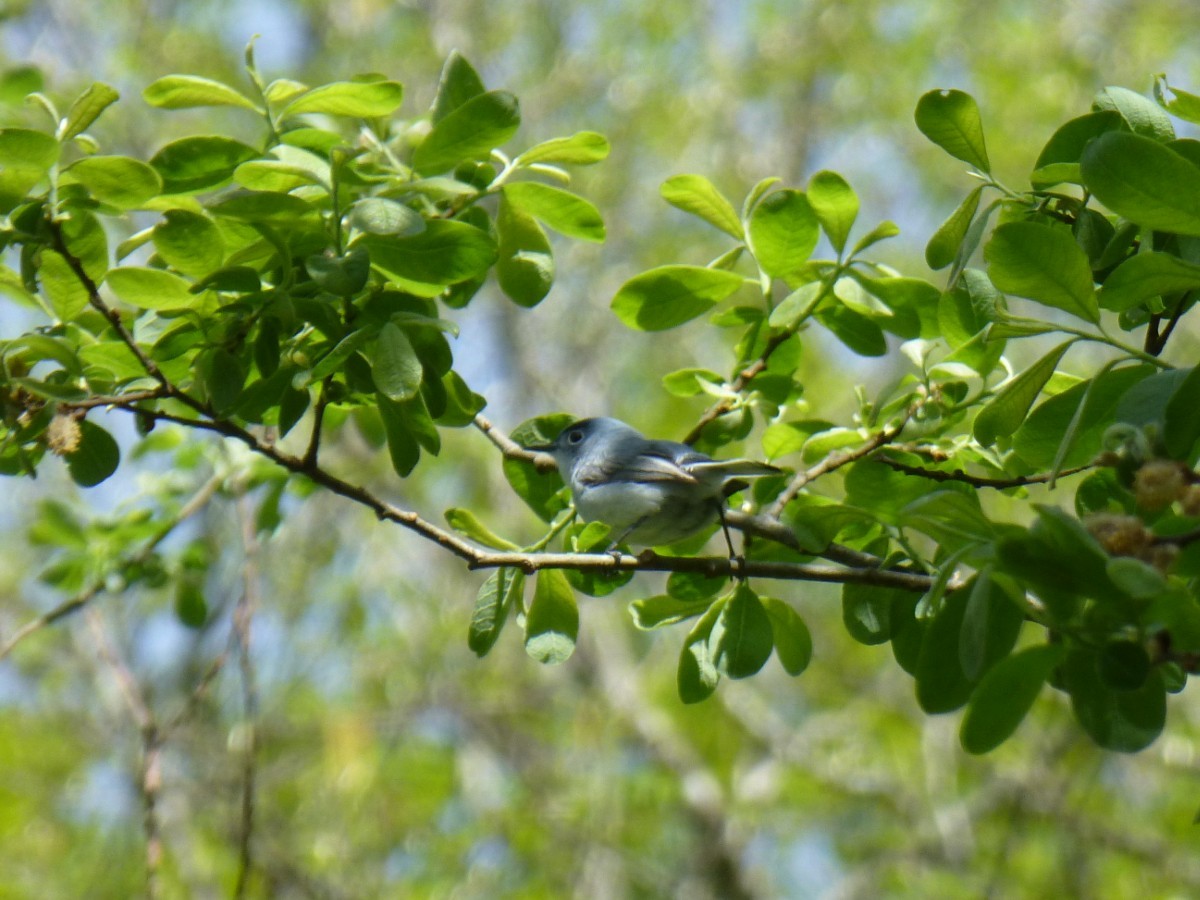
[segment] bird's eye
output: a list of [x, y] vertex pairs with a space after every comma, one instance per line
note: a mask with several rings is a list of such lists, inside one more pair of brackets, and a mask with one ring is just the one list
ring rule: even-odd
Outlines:
[[567, 439], [568, 443], [572, 445], [577, 445], [583, 440], [583, 434], [582, 430], [573, 430], [568, 434]]

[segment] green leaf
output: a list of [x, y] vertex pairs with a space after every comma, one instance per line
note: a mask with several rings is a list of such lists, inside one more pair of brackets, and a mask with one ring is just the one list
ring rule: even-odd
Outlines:
[[982, 172], [990, 172], [990, 165], [987, 154], [979, 109], [973, 97], [966, 93], [956, 90], [936, 90], [924, 94], [919, 100], [915, 113], [915, 120], [919, 129], [925, 136], [952, 156], [966, 162]]
[[551, 247], [544, 231], [533, 217], [515, 206], [506, 196], [502, 196], [496, 218], [496, 226], [499, 242], [496, 275], [501, 288], [507, 296], [520, 306], [530, 308], [541, 302], [551, 289], [555, 274], [555, 266]]
[[235, 408], [241, 395], [245, 380], [245, 371], [238, 357], [223, 348], [218, 348], [209, 355], [204, 374], [210, 403], [217, 415], [227, 415]]
[[699, 572], [671, 572], [667, 579], [667, 592], [670, 597], [680, 600], [687, 601], [709, 600], [717, 595], [728, 582], [728, 577], [722, 576], [711, 577]]
[[485, 546], [502, 551], [515, 551], [520, 549], [517, 545], [497, 535], [483, 524], [471, 510], [459, 508], [447, 509], [444, 515], [448, 525], [456, 531]]
[[381, 328], [375, 343], [372, 359], [372, 378], [378, 391], [392, 401], [399, 402], [413, 398], [419, 390], [423, 374], [423, 369], [411, 342], [403, 330], [390, 321]]
[[1141, 687], [1132, 691], [1115, 691], [1101, 681], [1097, 651], [1073, 647], [1063, 666], [1063, 680], [1069, 694], [1076, 717], [1085, 730], [1101, 747], [1120, 752], [1136, 752], [1150, 745], [1163, 730], [1166, 714], [1165, 691], [1161, 670], [1153, 669]]
[[434, 285], [447, 285], [464, 281], [484, 273], [497, 260], [497, 247], [486, 232], [462, 222], [438, 220], [430, 220], [423, 232], [401, 237], [367, 236], [361, 241], [369, 250], [372, 264], [392, 278], [405, 282]]
[[859, 201], [851, 186], [840, 174], [830, 171], [820, 171], [810, 178], [807, 191], [807, 198], [821, 225], [838, 254], [842, 253], [850, 232], [859, 212]]
[[978, 207], [983, 189], [981, 185], [973, 189], [941, 225], [930, 239], [925, 248], [925, 259], [931, 269], [939, 270], [951, 264], [956, 259]]
[[759, 671], [769, 658], [773, 648], [773, 631], [770, 618], [758, 597], [745, 583], [739, 583], [733, 594], [723, 606], [712, 630], [709, 640], [712, 661], [718, 671], [734, 679], [749, 677]]
[[1134, 133], [1161, 142], [1172, 140], [1175, 136], [1174, 129], [1169, 118], [1158, 105], [1149, 99], [1129, 89], [1117, 86], [1110, 86], [1103, 89], [1093, 100], [1093, 109], [1099, 111], [1111, 110], [1117, 112]]
[[122, 302], [144, 309], [160, 310], [189, 308], [201, 302], [202, 295], [193, 293], [189, 283], [177, 275], [163, 270], [138, 267], [122, 267], [109, 270], [104, 282]]
[[378, 235], [393, 235], [403, 237], [418, 234], [426, 229], [425, 219], [415, 210], [403, 204], [382, 197], [368, 197], [357, 201], [350, 207], [347, 218], [349, 224], [358, 230]]
[[[544, 522], [550, 522], [565, 506], [559, 493], [563, 487], [563, 482], [557, 471], [539, 472], [531, 461], [506, 457], [502, 463], [502, 471], [514, 491]], [[540, 445], [550, 442], [568, 425], [575, 421], [576, 417], [568, 414], [550, 414], [521, 422], [509, 435], [512, 440], [522, 446]]]
[[323, 290], [336, 296], [351, 297], [358, 294], [365, 286], [370, 274], [370, 260], [366, 248], [356, 247], [343, 256], [315, 254], [305, 258], [305, 268], [315, 283]]
[[1046, 470], [1054, 463], [1065, 433], [1087, 393], [1087, 405], [1078, 424], [1071, 449], [1062, 462], [1063, 467], [1081, 465], [1091, 461], [1100, 452], [1103, 433], [1114, 420], [1117, 405], [1126, 391], [1155, 371], [1150, 365], [1121, 368], [1104, 373], [1091, 380], [1081, 382], [1045, 401], [1036, 408], [1015, 435], [1012, 448], [1019, 456], [1036, 469]]
[[431, 121], [436, 123], [471, 99], [485, 92], [483, 81], [475, 69], [459, 51], [451, 50], [443, 66], [431, 111]]
[[799, 191], [787, 189], [774, 192], [761, 201], [754, 209], [749, 219], [749, 238], [752, 251], [760, 267], [769, 276], [786, 280], [790, 277], [796, 277], [804, 268], [819, 238], [820, 230], [818, 217], [805, 195]]
[[975, 683], [963, 672], [959, 650], [967, 598], [963, 590], [945, 596], [940, 609], [929, 624], [920, 649], [915, 671], [917, 698], [922, 709], [929, 714], [950, 712], [964, 705], [970, 696]]
[[662, 383], [665, 389], [674, 396], [685, 397], [696, 396], [705, 392], [705, 385], [722, 385], [725, 381], [719, 374], [708, 369], [694, 368], [687, 368], [670, 373], [662, 378]]
[[1085, 149], [1081, 162], [1083, 182], [1110, 210], [1146, 228], [1195, 236], [1200, 235], [1200, 168], [1170, 148], [1148, 137], [1124, 132], [1109, 132], [1092, 141]]
[[79, 159], [62, 172], [69, 179], [84, 185], [92, 196], [104, 203], [123, 209], [137, 208], [161, 192], [163, 185], [158, 172], [147, 164], [132, 158], [120, 156], [92, 156]]
[[252, 160], [238, 166], [233, 176], [235, 182], [248, 190], [285, 193], [296, 188], [319, 183], [319, 178], [309, 169], [276, 160]]
[[157, 253], [167, 264], [188, 276], [198, 278], [208, 275], [220, 267], [224, 259], [225, 249], [221, 232], [213, 221], [203, 214], [181, 209], [173, 209], [164, 213], [164, 220], [156, 225], [152, 232], [152, 239]]
[[990, 446], [998, 438], [1014, 434], [1024, 421], [1038, 396], [1055, 371], [1059, 362], [1069, 347], [1074, 343], [1073, 339], [1062, 343], [1007, 383], [980, 411], [974, 422], [972, 430], [975, 439], [984, 446]]
[[1063, 657], [1065, 651], [1061, 645], [1043, 645], [1025, 649], [1006, 658], [988, 671], [973, 694], [960, 729], [960, 741], [966, 752], [983, 755], [1003, 743], [1017, 728], [1028, 712], [1047, 678]]
[[1134, 691], [1140, 689], [1145, 683], [1151, 669], [1152, 664], [1145, 645], [1141, 642], [1130, 640], [1114, 640], [1109, 642], [1098, 652], [1097, 663], [1100, 677], [1105, 686], [1115, 691]]
[[1155, 76], [1153, 91], [1156, 101], [1166, 110], [1179, 118], [1194, 124], [1200, 124], [1200, 96], [1169, 86], [1166, 75], [1160, 74]]
[[579, 613], [574, 594], [563, 572], [551, 569], [544, 569], [538, 572], [534, 594], [526, 618], [526, 652], [537, 661], [549, 665], [560, 664], [570, 657], [574, 650], [579, 628]]
[[1036, 162], [1031, 178], [1032, 186], [1036, 189], [1044, 189], [1062, 181], [1078, 182], [1080, 159], [1088, 142], [1110, 131], [1121, 130], [1127, 127], [1119, 113], [1114, 110], [1105, 110], [1085, 115], [1068, 121], [1058, 129], [1044, 147]]
[[403, 98], [403, 87], [399, 82], [382, 80], [369, 82], [336, 82], [317, 87], [291, 100], [281, 112], [281, 116], [315, 113], [360, 118], [389, 116], [401, 105]]
[[1035, 222], [1010, 222], [997, 226], [984, 252], [988, 265], [988, 274], [993, 284], [1002, 291], [1026, 297], [1094, 323], [1099, 323], [1098, 304], [1093, 284], [1090, 263], [1067, 229]]
[[713, 662], [710, 647], [710, 636], [727, 600], [722, 599], [713, 603], [708, 610], [697, 622], [684, 640], [677, 671], [677, 686], [681, 700], [686, 704], [698, 703], [709, 697], [715, 690], [720, 678], [720, 674]]
[[660, 188], [661, 195], [668, 203], [705, 221], [739, 241], [744, 240], [742, 223], [729, 200], [704, 176], [685, 174], [668, 178]]
[[555, 138], [538, 144], [522, 153], [518, 158], [519, 163], [526, 166], [536, 164], [587, 165], [597, 163], [607, 158], [611, 148], [608, 141], [602, 134], [584, 130], [569, 137]]
[[234, 88], [220, 81], [191, 75], [174, 74], [157, 79], [144, 89], [142, 95], [145, 102], [158, 108], [177, 109], [197, 107], [228, 106], [238, 107], [261, 113], [261, 108]]
[[85, 419], [79, 422], [80, 436], [77, 448], [66, 456], [68, 470], [72, 479], [81, 487], [92, 487], [106, 480], [116, 471], [120, 461], [120, 451], [117, 443], [105, 429]]
[[50, 135], [38, 131], [15, 128], [0, 129], [0, 158], [4, 161], [0, 169], [0, 212], [7, 212], [24, 200], [27, 193], [42, 180], [59, 158], [60, 144]]
[[316, 215], [317, 209], [301, 197], [295, 195], [270, 191], [239, 191], [227, 195], [207, 208], [212, 214], [245, 222], [284, 227], [295, 224], [297, 220]]
[[603, 242], [605, 238], [605, 226], [598, 210], [588, 201], [572, 193], [547, 185], [535, 182], [517, 182], [507, 184], [502, 188], [503, 196], [516, 207], [564, 235], [591, 242]]
[[630, 603], [629, 610], [636, 627], [643, 630], [651, 630], [677, 623], [702, 614], [707, 611], [714, 601], [710, 598], [684, 600], [666, 595], [659, 595], [637, 600]]
[[819, 311], [814, 318], [832, 332], [845, 346], [860, 356], [877, 357], [884, 356], [887, 352], [887, 342], [882, 330], [875, 322], [844, 305], [837, 305]]
[[402, 404], [393, 401], [383, 395], [378, 395], [377, 400], [379, 412], [384, 425], [391, 462], [397, 474], [405, 479], [412, 472], [420, 458], [420, 445], [414, 435]]
[[40, 257], [41, 262], [38, 274], [41, 290], [45, 295], [58, 320], [65, 323], [73, 320], [89, 305], [90, 299], [88, 291], [80, 281], [74, 270], [63, 256], [50, 250], [43, 250]]
[[1000, 581], [993, 577], [990, 569], [984, 568], [973, 581], [964, 613], [959, 651], [961, 668], [968, 679], [977, 680], [997, 663], [1009, 655], [1015, 644], [1024, 620], [1024, 611], [1008, 592]]
[[151, 166], [157, 170], [163, 182], [163, 192], [169, 194], [202, 192], [228, 182], [239, 165], [258, 156], [258, 151], [238, 141], [223, 136], [195, 136], [180, 139], [165, 145], [150, 160]]
[[820, 300], [826, 295], [827, 285], [822, 281], [811, 281], [801, 286], [785, 297], [771, 310], [768, 321], [772, 328], [790, 330], [810, 316]]
[[176, 615], [182, 624], [189, 628], [198, 629], [203, 627], [208, 619], [208, 606], [203, 592], [199, 586], [189, 579], [183, 579], [177, 585], [175, 599], [175, 609]]
[[509, 613], [519, 602], [523, 595], [525, 575], [519, 570], [499, 567], [485, 582], [478, 592], [468, 632], [468, 646], [479, 658], [488, 654], [497, 641]]
[[486, 159], [491, 151], [506, 142], [519, 129], [520, 115], [517, 97], [505, 91], [491, 91], [471, 98], [438, 121], [417, 147], [413, 155], [413, 167], [422, 174], [429, 175], [445, 172], [466, 159]]
[[627, 327], [644, 331], [661, 331], [676, 327], [704, 313], [736, 292], [745, 282], [743, 277], [731, 272], [694, 266], [670, 265], [655, 268], [631, 278], [618, 290], [611, 303], [614, 313]]
[[1122, 263], [1109, 274], [1099, 293], [1099, 305], [1105, 309], [1121, 312], [1156, 297], [1200, 288], [1200, 266], [1185, 261], [1169, 253], [1148, 251], [1140, 253]]
[[789, 675], [798, 676], [806, 670], [811, 660], [813, 651], [811, 634], [803, 620], [791, 605], [772, 597], [763, 597], [761, 600], [770, 619], [775, 653], [784, 669]]
[[105, 109], [119, 99], [119, 93], [107, 84], [95, 82], [80, 95], [72, 104], [58, 130], [59, 140], [66, 141], [84, 132], [102, 113]]
[[1200, 406], [1200, 365], [1193, 368], [1172, 395], [1166, 406], [1163, 430], [1163, 438], [1167, 451], [1172, 458], [1182, 460], [1189, 458], [1193, 447], [1200, 438], [1200, 415], [1196, 414]]
[[896, 590], [869, 585], [846, 583], [842, 590], [842, 620], [847, 631], [854, 640], [866, 645], [875, 645], [887, 642], [892, 636], [891, 614], [892, 608], [899, 594]]

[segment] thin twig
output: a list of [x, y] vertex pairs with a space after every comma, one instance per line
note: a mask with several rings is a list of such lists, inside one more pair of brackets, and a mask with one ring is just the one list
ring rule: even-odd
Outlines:
[[861, 445], [853, 449], [830, 453], [819, 462], [805, 471], [798, 473], [767, 510], [768, 515], [775, 518], [779, 517], [788, 503], [797, 496], [802, 489], [818, 478], [839, 468], [869, 455], [898, 436], [906, 425], [914, 411], [911, 407], [898, 423], [887, 427], [874, 434]]
[[[982, 488], [1004, 489], [1046, 483], [1052, 478], [1049, 473], [1045, 474], [1004, 478], [994, 478], [974, 475], [961, 471], [949, 471], [932, 469], [906, 464], [881, 453], [876, 459], [896, 471], [906, 474], [925, 478], [939, 482], [959, 482]], [[1066, 477], [1094, 468], [1094, 462], [1062, 470], [1057, 477]]]
[[118, 652], [98, 611], [93, 607], [87, 611], [87, 620], [95, 642], [98, 655], [112, 673], [141, 736], [141, 757], [139, 765], [139, 786], [143, 804], [143, 829], [145, 838], [146, 896], [152, 900], [158, 895], [158, 875], [163, 855], [163, 843], [158, 812], [158, 801], [161, 790], [161, 760], [162, 740], [156, 719], [136, 678]]
[[[765, 370], [771, 356], [780, 346], [793, 336], [794, 331], [789, 330], [777, 334], [769, 338], [760, 356], [740, 371], [736, 378], [729, 384], [729, 391], [734, 395], [738, 394], [760, 373]], [[722, 399], [705, 411], [683, 439], [682, 443], [693, 444], [698, 440], [704, 428], [721, 415], [734, 407], [731, 399]]]
[[481, 432], [497, 447], [506, 458], [525, 460], [534, 464], [539, 471], [549, 471], [555, 468], [556, 464], [553, 458], [548, 453], [528, 450], [515, 442], [511, 438], [482, 415], [478, 414], [474, 418], [474, 425]]
[[239, 864], [234, 893], [235, 899], [245, 896], [253, 866], [253, 846], [257, 745], [258, 696], [255, 671], [250, 650], [251, 621], [257, 606], [259, 576], [257, 562], [259, 548], [254, 519], [244, 507], [246, 502], [243, 496], [237, 505], [245, 553], [242, 594], [233, 612], [233, 632], [236, 637], [236, 642], [242, 690], [244, 743], [242, 760], [241, 813], [238, 838]]
[[[0, 660], [4, 659], [19, 643], [32, 634], [84, 607], [106, 588], [107, 577], [102, 575], [81, 591], [49, 611], [35, 618], [17, 630], [0, 648]], [[162, 524], [157, 532], [140, 549], [125, 560], [125, 565], [141, 565], [149, 560], [161, 542], [183, 522], [204, 507], [222, 483], [224, 477], [214, 476], [207, 481], [171, 518]]]
[[329, 402], [328, 395], [329, 386], [332, 380], [332, 376], [328, 376], [323, 382], [314, 409], [314, 415], [309, 443], [303, 458], [304, 464], [309, 467], [314, 467], [317, 463], [325, 410]]

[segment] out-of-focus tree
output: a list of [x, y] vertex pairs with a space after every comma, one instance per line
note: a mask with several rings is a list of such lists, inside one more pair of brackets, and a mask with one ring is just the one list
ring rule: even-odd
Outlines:
[[[88, 415], [118, 436], [127, 460], [104, 485], [80, 491], [58, 460], [44, 460], [36, 483], [5, 479], [0, 510], [9, 539], [0, 548], [0, 642], [49, 609], [65, 615], [21, 640], [0, 667], [0, 866], [12, 895], [134, 895], [152, 871], [161, 892], [302, 896], [445, 895], [913, 896], [1188, 893], [1200, 880], [1190, 849], [1197, 722], [1188, 692], [1172, 699], [1166, 733], [1135, 758], [1100, 751], [1078, 728], [1064, 694], [1045, 691], [1016, 735], [988, 757], [965, 757], [956, 738], [961, 716], [927, 717], [888, 650], [847, 640], [838, 588], [807, 582], [769, 584], [806, 619], [817, 652], [800, 680], [771, 665], [753, 680], [725, 682], [706, 704], [681, 706], [676, 690], [677, 635], [630, 628], [627, 602], [664, 592], [661, 576], [643, 572], [614, 594], [584, 601], [578, 648], [564, 668], [541, 669], [507, 631], [481, 662], [465, 642], [472, 601], [485, 578], [350, 502], [280, 473], [239, 444], [158, 426], [144, 439], [117, 412]], [[552, 241], [558, 274], [547, 300], [530, 311], [505, 302], [493, 279], [461, 313], [454, 365], [504, 427], [549, 410], [619, 415], [663, 436], [681, 436], [704, 415], [712, 396], [680, 397], [659, 387], [663, 375], [688, 366], [734, 367], [730, 331], [692, 326], [663, 335], [626, 329], [608, 302], [638, 272], [669, 263], [703, 266], [730, 246], [719, 233], [658, 199], [660, 184], [679, 173], [701, 173], [736, 198], [766, 175], [803, 187], [817, 170], [837, 169], [858, 190], [865, 220], [895, 219], [903, 235], [879, 247], [881, 261], [925, 278], [924, 243], [972, 184], [913, 126], [912, 106], [931, 87], [969, 89], [985, 112], [996, 181], [1019, 186], [1058, 124], [1083, 112], [1105, 83], [1145, 88], [1163, 68], [1181, 85], [1200, 83], [1198, 61], [1188, 56], [1185, 3], [1078, 5], [1060, 16], [1025, 1], [988, 8], [910, 2], [709, 4], [385, 3], [142, 4], [41, 2], [6, 9], [6, 126], [45, 127], [41, 111], [22, 102], [34, 90], [66, 106], [92, 80], [113, 83], [124, 96], [95, 125], [105, 153], [147, 160], [173, 139], [206, 132], [261, 146], [262, 123], [235, 106], [161, 113], [138, 99], [144, 85], [173, 72], [192, 72], [247, 89], [240, 48], [255, 30], [262, 70], [317, 85], [372, 71], [404, 82], [403, 118], [417, 120], [436, 98], [435, 73], [452, 47], [472, 61], [487, 86], [513, 90], [525, 115], [517, 148], [590, 129], [605, 133], [613, 152], [602, 166], [572, 170], [572, 188], [605, 213], [605, 244]], [[320, 459], [382, 498], [435, 519], [445, 507], [469, 508], [521, 545], [536, 540], [540, 524], [505, 482], [496, 450], [477, 431], [441, 429], [441, 454], [421, 459], [420, 478], [398, 479], [380, 426], [331, 404]], [[896, 352], [869, 362], [829, 341], [807, 340], [795, 372], [806, 416], [868, 431], [852, 382], [881, 397], [910, 367]], [[159, 222], [159, 209], [108, 221], [110, 247]], [[1029, 497], [991, 497], [997, 521], [1028, 513]], [[0, 304], [5, 340], [38, 312]], [[220, 393], [222, 358], [207, 363], [204, 391]], [[1185, 362], [1195, 338], [1182, 327], [1171, 348]], [[1063, 490], [1033, 486], [1037, 500], [1059, 503]], [[105, 568], [115, 554], [132, 555], [120, 572]], [[421, 125], [400, 146], [421, 144]]]

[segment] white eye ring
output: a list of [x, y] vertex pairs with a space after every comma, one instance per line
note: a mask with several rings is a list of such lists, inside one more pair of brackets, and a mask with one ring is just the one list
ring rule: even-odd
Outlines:
[[580, 430], [574, 430], [568, 434], [567, 439], [568, 443], [572, 445], [580, 443], [583, 438], [583, 432]]

